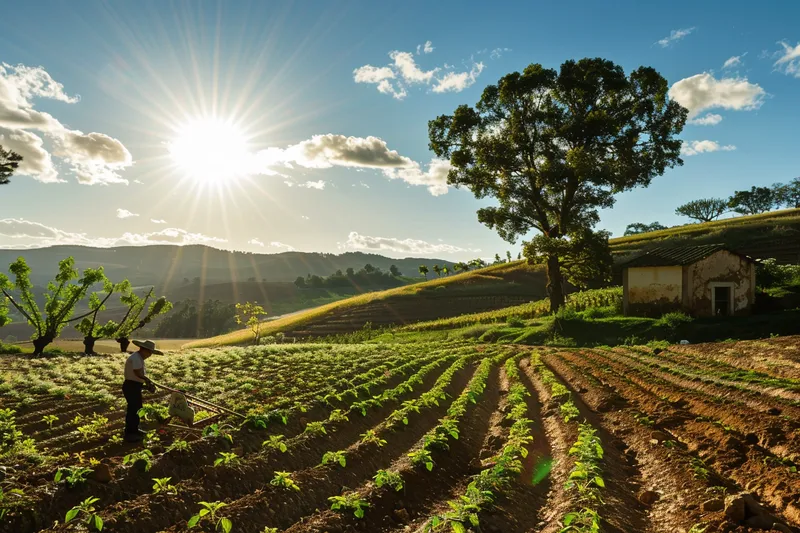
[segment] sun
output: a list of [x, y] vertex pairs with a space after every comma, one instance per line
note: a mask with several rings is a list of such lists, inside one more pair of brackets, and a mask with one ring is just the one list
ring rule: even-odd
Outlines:
[[186, 177], [202, 185], [221, 185], [245, 174], [248, 158], [248, 143], [242, 132], [234, 123], [214, 118], [194, 119], [178, 128], [173, 141], [169, 143], [169, 152], [174, 163]]

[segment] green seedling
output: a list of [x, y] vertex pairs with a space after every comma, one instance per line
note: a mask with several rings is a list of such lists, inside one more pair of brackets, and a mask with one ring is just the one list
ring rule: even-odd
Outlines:
[[214, 525], [216, 531], [221, 531], [224, 533], [230, 533], [232, 526], [231, 520], [225, 517], [218, 516], [219, 510], [227, 505], [223, 502], [199, 502], [201, 507], [200, 511], [195, 515], [190, 518], [187, 524], [188, 528], [192, 528], [198, 525], [202, 520], [206, 519]]
[[223, 465], [224, 466], [235, 465], [241, 463], [241, 459], [236, 453], [228, 452], [219, 452], [220, 457], [213, 462], [215, 467]]
[[270, 436], [268, 440], [263, 441], [262, 447], [266, 447], [277, 450], [284, 454], [288, 449], [286, 444], [283, 441], [285, 435], [274, 435]]
[[176, 486], [170, 483], [172, 477], [165, 477], [163, 478], [153, 478], [154, 483], [153, 488], [153, 494], [167, 494], [176, 495], [178, 491]]
[[96, 514], [94, 504], [99, 501], [99, 498], [93, 497], [89, 497], [72, 508], [66, 513], [64, 522], [68, 523], [80, 515], [83, 515], [85, 519], [84, 522], [89, 528], [93, 528], [97, 531], [102, 531], [103, 527], [103, 521], [101, 517]]
[[349, 417], [340, 409], [334, 409], [329, 416], [329, 422], [344, 422], [349, 421]]
[[365, 516], [365, 509], [369, 507], [369, 503], [358, 497], [358, 494], [354, 492], [350, 492], [340, 496], [334, 496], [327, 498], [331, 503], [331, 509], [337, 511], [345, 511], [352, 510], [355, 517], [360, 519]]
[[51, 414], [47, 415], [42, 416], [42, 421], [48, 424], [48, 426], [51, 430], [54, 423], [59, 420], [59, 417], [55, 415]]
[[376, 474], [373, 478], [378, 488], [382, 487], [385, 485], [394, 488], [394, 490], [398, 492], [403, 489], [404, 485], [402, 477], [397, 473], [381, 469]]
[[379, 447], [383, 447], [387, 442], [386, 440], [379, 437], [375, 430], [370, 429], [360, 435], [361, 437], [361, 443], [366, 444], [375, 444]]
[[55, 475], [54, 480], [55, 483], [59, 483], [63, 479], [67, 487], [71, 489], [85, 484], [89, 474], [92, 472], [92, 469], [83, 467], [64, 467], [58, 469]]
[[344, 449], [339, 451], [329, 451], [324, 454], [322, 460], [323, 465], [339, 463], [342, 468], [346, 466], [346, 455]]
[[327, 432], [323, 422], [317, 421], [307, 423], [306, 427], [303, 433], [313, 435], [320, 435], [327, 434]]
[[144, 472], [148, 472], [152, 465], [153, 453], [149, 450], [144, 450], [129, 454], [123, 457], [123, 465], [130, 465]]
[[300, 488], [294, 481], [291, 477], [291, 473], [283, 471], [276, 471], [275, 476], [270, 482], [271, 485], [284, 488], [289, 490], [300, 491]]
[[192, 448], [191, 444], [184, 440], [180, 439], [176, 439], [166, 448], [165, 452], [169, 453], [170, 452], [187, 453], [191, 452]]
[[408, 455], [411, 459], [411, 463], [416, 466], [424, 466], [428, 471], [432, 471], [434, 466], [434, 462], [430, 451], [424, 448], [414, 451], [409, 453]]

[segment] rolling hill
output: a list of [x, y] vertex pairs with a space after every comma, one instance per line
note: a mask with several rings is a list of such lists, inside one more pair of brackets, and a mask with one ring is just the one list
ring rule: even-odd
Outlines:
[[[374, 327], [405, 324], [497, 309], [540, 299], [546, 296], [544, 269], [538, 265], [530, 266], [524, 260], [492, 266], [469, 272], [388, 290], [363, 294], [268, 322], [262, 326], [262, 336], [283, 332], [287, 337], [306, 338], [349, 333], [360, 329], [369, 322]], [[195, 347], [247, 343], [252, 340], [252, 333], [248, 330], [240, 330], [224, 335], [189, 343], [185, 347]]]
[[674, 247], [678, 246], [721, 243], [738, 252], [760, 259], [773, 258], [782, 263], [800, 264], [800, 209], [787, 209], [757, 215], [736, 217], [704, 223], [692, 224], [651, 232], [611, 239], [610, 243], [615, 257], [621, 258], [645, 251], [650, 248], [660, 246]]

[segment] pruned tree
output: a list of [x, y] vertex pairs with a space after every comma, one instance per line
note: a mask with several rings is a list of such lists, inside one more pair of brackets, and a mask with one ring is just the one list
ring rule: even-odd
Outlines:
[[437, 264], [432, 267], [432, 270], [436, 273], [438, 277], [441, 277], [442, 271], [441, 267]]
[[769, 187], [760, 187], [754, 186], [749, 190], [735, 191], [728, 201], [728, 206], [735, 212], [745, 215], [751, 215], [763, 213], [772, 210], [776, 205], [776, 195], [774, 190]]
[[235, 319], [237, 324], [244, 324], [253, 332], [254, 338], [254, 343], [258, 345], [260, 338], [261, 317], [265, 316], [268, 314], [261, 305], [253, 302], [236, 303], [236, 314]]
[[447, 265], [443, 265], [445, 266], [442, 266], [441, 270], [444, 275], [447, 276], [449, 275], [450, 271], [449, 267]]
[[[85, 296], [91, 286], [107, 281], [102, 267], [95, 269], [85, 269], [82, 276], [75, 267], [74, 258], [69, 257], [59, 262], [59, 268], [54, 280], [48, 283], [43, 313], [36, 302], [30, 278], [31, 270], [23, 257], [19, 258], [9, 266], [9, 271], [14, 277], [13, 284], [5, 274], [0, 273], [0, 289], [11, 304], [27, 321], [35, 329], [32, 338], [35, 355], [41, 355], [46, 347], [56, 339], [65, 325], [70, 322], [76, 306]], [[16, 291], [19, 295], [19, 301], [12, 296], [11, 291]]]
[[659, 222], [654, 222], [650, 224], [638, 223], [633, 223], [628, 225], [624, 233], [624, 236], [632, 235], [667, 229], [666, 226], [661, 225]]
[[424, 276], [424, 277], [427, 281], [427, 275], [429, 272], [429, 268], [425, 265], [420, 265], [418, 269], [419, 273]]
[[[130, 283], [127, 279], [115, 284], [106, 278], [103, 283], [103, 289], [99, 292], [94, 292], [89, 295], [89, 314], [84, 316], [74, 328], [84, 335], [84, 353], [88, 355], [94, 354], [94, 347], [97, 340], [108, 337], [110, 332], [116, 327], [116, 322], [110, 321], [102, 325], [97, 321], [98, 314], [106, 309], [106, 302], [110, 299], [113, 294], [126, 292], [132, 289]], [[102, 300], [99, 294], [103, 294]]]
[[129, 286], [126, 290], [120, 291], [120, 302], [127, 307], [126, 313], [120, 322], [109, 322], [104, 329], [102, 338], [112, 338], [120, 345], [120, 352], [126, 352], [129, 346], [132, 334], [149, 324], [155, 317], [168, 312], [172, 308], [172, 304], [164, 297], [160, 297], [148, 305], [148, 301], [153, 297], [155, 291], [152, 287], [143, 298], [141, 297]]
[[448, 183], [457, 187], [466, 186], [478, 198], [493, 197], [499, 205], [478, 209], [478, 219], [510, 243], [534, 229], [543, 236], [525, 248], [529, 256], [545, 258], [551, 311], [564, 305], [560, 254], [543, 252], [560, 250], [576, 241], [570, 237], [592, 228], [599, 220], [598, 209], [613, 207], [615, 194], [640, 186], [646, 186], [669, 167], [682, 164], [678, 135], [685, 125], [687, 110], [668, 98], [668, 82], [654, 69], [642, 66], [626, 76], [622, 68], [609, 61], [599, 58], [565, 61], [558, 72], [533, 63], [522, 72], [510, 73], [486, 88], [476, 106], [460, 105], [452, 115], [443, 115], [429, 122], [430, 149], [439, 157], [448, 158], [452, 167], [448, 175]]
[[720, 198], [708, 198], [691, 201], [676, 208], [675, 213], [680, 216], [684, 216], [702, 222], [709, 222], [716, 219], [728, 210], [728, 201]]
[[0, 327], [4, 326], [12, 321], [11, 317], [9, 315], [8, 300], [4, 295], [0, 300]]
[[23, 159], [21, 155], [9, 149], [4, 149], [2, 145], [0, 145], [0, 185], [7, 184], [10, 182], [10, 178], [18, 168]]
[[508, 263], [512, 262], [512, 257], [511, 252], [507, 250], [506, 253], [506, 258]]
[[468, 263], [470, 267], [477, 268], [482, 268], [487, 266], [487, 264], [484, 260], [480, 258], [477, 258], [472, 260]]
[[800, 208], [800, 176], [785, 184], [776, 184], [775, 188], [777, 203], [780, 205], [791, 208]]

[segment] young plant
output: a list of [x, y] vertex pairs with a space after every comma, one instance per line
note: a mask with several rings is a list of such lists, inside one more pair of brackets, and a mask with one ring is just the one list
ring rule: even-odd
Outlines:
[[151, 422], [163, 423], [169, 420], [170, 418], [168, 407], [162, 405], [149, 403], [143, 405], [143, 407], [139, 409], [138, 413], [140, 417], [146, 421]]
[[369, 507], [369, 503], [358, 497], [358, 494], [354, 492], [350, 492], [340, 496], [334, 496], [327, 498], [331, 503], [331, 509], [337, 511], [345, 511], [352, 510], [355, 517], [359, 519], [364, 517], [365, 513], [365, 509]]
[[217, 515], [221, 508], [227, 505], [223, 502], [199, 502], [201, 507], [198, 513], [190, 518], [187, 524], [188, 528], [192, 528], [198, 525], [202, 520], [206, 519], [214, 525], [216, 531], [221, 531], [224, 533], [230, 533], [232, 527], [232, 523], [230, 519]]
[[268, 315], [264, 308], [256, 303], [248, 302], [236, 304], [236, 312], [235, 319], [237, 324], [244, 324], [252, 331], [254, 339], [254, 344], [258, 345], [260, 336], [261, 317]]
[[202, 435], [205, 438], [214, 438], [230, 445], [233, 445], [233, 437], [229, 430], [231, 426], [216, 424], [216, 423], [208, 426], [203, 430]]
[[432, 456], [430, 451], [424, 448], [420, 448], [422, 449], [408, 453], [412, 464], [416, 466], [424, 466], [428, 471], [432, 471], [434, 464]]
[[235, 465], [241, 463], [241, 459], [236, 453], [228, 452], [219, 452], [220, 457], [214, 461], [214, 466], [216, 467], [221, 465], [226, 466], [231, 465]]
[[270, 482], [271, 485], [287, 489], [296, 491], [300, 491], [300, 487], [292, 480], [290, 472], [280, 471], [276, 471], [275, 476]]
[[184, 440], [180, 439], [176, 439], [166, 448], [165, 452], [169, 453], [174, 451], [180, 453], [187, 453], [191, 452], [192, 448], [191, 444]]
[[153, 488], [153, 494], [167, 494], [176, 495], [178, 491], [176, 486], [170, 483], [172, 477], [165, 477], [163, 478], [153, 478], [154, 483]]
[[97, 531], [102, 531], [103, 527], [103, 521], [100, 516], [96, 514], [94, 504], [100, 499], [95, 497], [89, 497], [74, 507], [73, 507], [66, 513], [64, 522], [68, 523], [80, 515], [83, 515], [85, 519], [84, 522], [88, 527], [93, 528]]
[[120, 444], [124, 441], [123, 437], [117, 434], [113, 434], [109, 439], [109, 444]]
[[129, 454], [123, 457], [123, 465], [130, 465], [143, 472], [148, 472], [152, 465], [153, 453], [147, 449]]
[[402, 477], [397, 473], [381, 469], [376, 474], [373, 478], [375, 480], [376, 486], [380, 488], [385, 485], [394, 488], [394, 490], [398, 492], [403, 489], [404, 485]]
[[380, 438], [374, 430], [370, 429], [360, 435], [361, 437], [361, 443], [366, 444], [375, 444], [379, 447], [382, 447], [388, 442], [384, 439]]
[[330, 422], [340, 422], [349, 421], [349, 417], [340, 409], [336, 409], [331, 412], [329, 419]]
[[249, 413], [246, 417], [242, 425], [244, 426], [248, 426], [254, 429], [266, 429], [269, 420], [267, 415], [255, 413]]
[[54, 480], [55, 483], [59, 483], [63, 479], [67, 487], [71, 489], [84, 484], [88, 478], [88, 476], [92, 471], [92, 469], [83, 467], [62, 467], [64, 468], [59, 468], [55, 475]]
[[339, 463], [342, 467], [346, 467], [346, 458], [344, 449], [339, 451], [329, 451], [324, 454], [322, 460], [323, 465]]
[[286, 444], [283, 441], [285, 435], [271, 435], [268, 440], [263, 441], [262, 447], [267, 447], [275, 450], [279, 450], [281, 453], [285, 453], [288, 449]]
[[327, 434], [327, 432], [323, 422], [317, 421], [307, 423], [306, 427], [303, 433], [305, 434], [316, 435]]
[[57, 415], [49, 414], [49, 415], [45, 415], [42, 417], [42, 421], [48, 424], [48, 428], [52, 429], [53, 424], [60, 419]]

